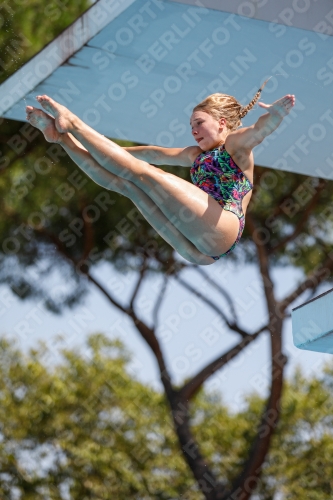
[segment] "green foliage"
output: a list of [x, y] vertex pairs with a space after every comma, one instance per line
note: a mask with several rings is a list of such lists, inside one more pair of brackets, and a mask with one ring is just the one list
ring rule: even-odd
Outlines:
[[[273, 438], [273, 445], [267, 462], [265, 466], [265, 485], [268, 491], [274, 491], [273, 485], [283, 493], [283, 499], [292, 500], [303, 498], [310, 500], [328, 500], [332, 498], [333, 484], [331, 469], [333, 446], [332, 424], [333, 420], [333, 400], [331, 388], [333, 380], [333, 369], [331, 364], [326, 369], [323, 375], [309, 379], [305, 378], [299, 369], [287, 385], [282, 406], [282, 417], [276, 433]], [[265, 500], [273, 497], [268, 495], [261, 497]]]
[[[302, 269], [306, 274], [322, 264], [331, 251], [332, 243], [333, 213], [331, 206], [332, 181], [324, 181], [317, 178], [259, 167], [255, 168], [255, 189], [248, 213], [254, 217], [257, 227], [254, 237], [257, 242], [267, 245], [272, 263], [282, 265], [291, 264]], [[250, 245], [247, 245], [247, 254], [249, 258], [256, 259], [256, 255]], [[252, 238], [246, 230], [244, 238]]]
[[[269, 453], [264, 463], [262, 475], [255, 496], [256, 500], [297, 500], [301, 499], [318, 500], [328, 500], [332, 498], [333, 484], [331, 469], [333, 446], [332, 426], [333, 422], [333, 398], [332, 394], [333, 378], [333, 368], [330, 364], [322, 375], [306, 379], [298, 368], [290, 381], [286, 382], [281, 410], [281, 418], [275, 431]], [[196, 439], [202, 444], [201, 448], [208, 457], [210, 466], [221, 480], [226, 479], [229, 486], [240, 471], [247, 457], [248, 450], [256, 434], [261, 414], [265, 402], [255, 393], [246, 396], [246, 406], [244, 410], [231, 414], [221, 404], [218, 397], [201, 393], [194, 406], [193, 419]]]
[[87, 9], [90, 5], [90, 0], [51, 0], [47, 2], [40, 0], [14, 0], [10, 2], [2, 2], [0, 8], [0, 83], [22, 66], [28, 60], [51, 41]]
[[27, 357], [5, 341], [1, 345], [0, 384], [0, 467], [3, 478], [0, 485], [0, 496], [7, 495], [9, 499], [15, 486], [24, 499], [63, 499], [62, 492], [68, 489], [72, 499], [102, 499], [157, 498], [164, 499], [179, 498], [180, 493], [190, 500], [200, 498], [178, 449], [167, 408], [162, 395], [134, 380], [127, 372], [128, 355], [121, 343], [107, 340], [102, 334], [91, 337], [83, 354], [67, 350], [61, 363], [52, 370], [46, 368], [48, 351], [40, 347]]
[[[164, 397], [159, 393], [133, 379], [129, 372], [130, 356], [119, 341], [110, 341], [100, 333], [89, 337], [88, 345], [79, 352], [66, 349], [58, 364], [50, 368], [51, 353], [43, 346], [33, 351], [27, 356], [5, 340], [0, 341], [0, 497], [12, 500], [15, 490], [25, 499], [62, 499], [66, 490], [72, 499], [170, 499], [198, 500], [202, 498], [180, 453]], [[257, 493], [259, 500], [274, 500], [280, 493], [282, 500], [330, 500], [333, 487], [331, 469], [333, 446], [332, 426], [333, 422], [333, 398], [331, 389], [333, 384], [333, 369], [330, 365], [322, 375], [307, 380], [299, 370], [286, 385], [280, 422], [276, 430], [270, 452], [265, 462]], [[239, 472], [247, 456], [249, 446], [255, 435], [264, 402], [256, 393], [248, 395], [244, 409], [233, 414], [226, 408], [219, 395], [200, 391], [192, 406], [192, 428], [216, 476], [228, 486]]]

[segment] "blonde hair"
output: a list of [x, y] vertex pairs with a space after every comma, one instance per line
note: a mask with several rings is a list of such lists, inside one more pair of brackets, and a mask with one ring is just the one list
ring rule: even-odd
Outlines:
[[233, 131], [241, 126], [241, 120], [253, 107], [259, 99], [262, 91], [268, 80], [268, 78], [258, 90], [248, 105], [242, 106], [240, 102], [232, 96], [226, 94], [218, 93], [210, 95], [192, 109], [194, 111], [203, 111], [209, 114], [218, 121], [222, 118], [226, 119], [226, 124], [229, 130]]

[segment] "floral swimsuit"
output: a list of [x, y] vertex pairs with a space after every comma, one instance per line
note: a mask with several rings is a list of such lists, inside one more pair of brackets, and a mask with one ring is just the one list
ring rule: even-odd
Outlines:
[[239, 218], [239, 231], [236, 240], [229, 250], [219, 256], [211, 256], [215, 260], [219, 260], [220, 257], [227, 255], [233, 250], [240, 239], [245, 225], [245, 217], [242, 208], [242, 200], [247, 193], [253, 188], [252, 184], [244, 174], [242, 170], [237, 166], [223, 145], [208, 151], [204, 151], [197, 156], [191, 168], [190, 173], [193, 184], [197, 186], [211, 196], [226, 210], [233, 212]]

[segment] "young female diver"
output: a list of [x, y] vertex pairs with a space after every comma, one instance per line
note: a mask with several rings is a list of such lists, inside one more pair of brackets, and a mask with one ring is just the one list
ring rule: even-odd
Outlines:
[[[45, 95], [36, 98], [47, 113], [29, 105], [26, 109], [28, 122], [42, 131], [47, 141], [59, 143], [78, 166], [99, 185], [130, 198], [151, 225], [182, 257], [195, 264], [208, 265], [231, 252], [240, 239], [244, 228], [246, 210], [251, 197], [254, 164], [252, 149], [276, 129], [295, 104], [295, 97], [288, 94], [270, 105], [258, 103], [266, 111], [253, 126], [240, 128], [241, 120], [260, 98], [262, 87], [247, 106], [242, 106], [234, 97], [224, 94], [212, 94], [194, 108], [190, 121], [193, 136], [198, 145], [181, 148], [166, 148], [154, 146], [142, 146], [123, 148], [92, 129], [66, 108]], [[152, 165], [172, 165], [190, 167], [192, 184], [172, 174], [157, 168]]]

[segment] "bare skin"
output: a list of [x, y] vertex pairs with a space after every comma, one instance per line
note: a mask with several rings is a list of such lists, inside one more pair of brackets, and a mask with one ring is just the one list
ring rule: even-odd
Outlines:
[[180, 232], [165, 216], [149, 196], [131, 182], [116, 176], [100, 166], [75, 138], [69, 134], [59, 133], [55, 126], [55, 120], [43, 111], [29, 106], [27, 108], [27, 117], [29, 122], [43, 133], [46, 140], [52, 143], [59, 143], [73, 160], [94, 182], [107, 189], [118, 193], [130, 198], [142, 214], [150, 223], [154, 228], [179, 254], [187, 260], [193, 263], [203, 265], [209, 265], [214, 262], [211, 258], [200, 253], [196, 247], [183, 236]]
[[[57, 103], [47, 96], [38, 96], [37, 99], [43, 107], [54, 119], [33, 107], [27, 106], [28, 121], [42, 131], [48, 141], [60, 143], [77, 164], [97, 182], [107, 188], [119, 192], [132, 199], [152, 226], [186, 259], [198, 264], [207, 265], [215, 262], [209, 255], [220, 255], [231, 247], [238, 234], [239, 222], [237, 216], [231, 212], [226, 211], [207, 194], [197, 187], [178, 177], [163, 171], [148, 163], [149, 156], [154, 156], [154, 164], [158, 164], [157, 158], [163, 163], [191, 166], [196, 156], [204, 150], [212, 149], [224, 143], [227, 151], [252, 182], [253, 175], [253, 147], [258, 144], [281, 123], [283, 117], [287, 115], [295, 102], [294, 96], [286, 96], [271, 105], [259, 104], [268, 111], [254, 126], [232, 132], [228, 130], [224, 119], [217, 121], [210, 114], [197, 110], [191, 117], [193, 135], [199, 146], [171, 149], [145, 146], [133, 148], [122, 148], [86, 125], [65, 107]], [[251, 194], [247, 193], [243, 201], [243, 208], [245, 213]], [[88, 169], [83, 164], [91, 165]]]

